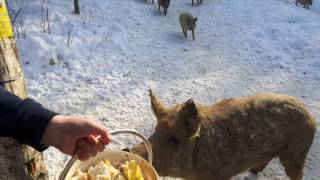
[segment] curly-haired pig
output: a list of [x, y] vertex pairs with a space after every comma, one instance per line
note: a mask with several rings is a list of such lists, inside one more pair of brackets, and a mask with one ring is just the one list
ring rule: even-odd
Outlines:
[[192, 31], [192, 36], [194, 41], [195, 40], [194, 31], [196, 27], [196, 25], [197, 17], [195, 17], [191, 14], [188, 12], [182, 12], [184, 13], [180, 13], [179, 17], [179, 21], [184, 35], [185, 35], [185, 39], [187, 36], [187, 32], [188, 30]]
[[[257, 173], [263, 170], [270, 160], [278, 156], [287, 176], [293, 180], [300, 180], [303, 175], [303, 169], [307, 155], [314, 138], [316, 130], [316, 125], [315, 120], [307, 110], [303, 103], [291, 96], [280, 94], [259, 94], [254, 96], [250, 96], [231, 99], [226, 99], [209, 106], [202, 106], [195, 104], [193, 100], [188, 100], [187, 102], [170, 107], [168, 107], [150, 91], [151, 103], [152, 108], [157, 120], [155, 131], [149, 138], [154, 154], [153, 159], [154, 167], [160, 176], [166, 176], [179, 177], [191, 180], [227, 180], [236, 175], [249, 169], [253, 172]], [[134, 146], [131, 151], [145, 157], [146, 151], [142, 143]]]
[[[202, 4], [202, 0], [197, 0], [198, 5], [199, 4]], [[194, 0], [192, 0], [192, 5], [194, 5]]]
[[167, 9], [169, 8], [170, 4], [170, 0], [158, 0], [158, 5], [159, 5], [158, 9], [160, 10], [160, 5], [164, 10], [164, 14], [167, 15]]
[[296, 0], [296, 4], [297, 6], [299, 2], [301, 4], [305, 7], [303, 8], [307, 8], [308, 9], [310, 4], [311, 6], [313, 4], [313, 0]]

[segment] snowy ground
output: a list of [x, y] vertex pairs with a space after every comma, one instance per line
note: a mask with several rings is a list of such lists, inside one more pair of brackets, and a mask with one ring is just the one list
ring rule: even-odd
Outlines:
[[[51, 34], [43, 32], [41, 13], [42, 6], [40, 0], [25, 0], [18, 6], [23, 7], [17, 21], [23, 25], [27, 37], [17, 39], [19, 51], [27, 81], [29, 95], [49, 108], [64, 114], [82, 115], [94, 118], [105, 124], [109, 129], [124, 128], [136, 129], [147, 136], [152, 133], [155, 122], [146, 91], [151, 88], [169, 105], [192, 98], [199, 103], [208, 104], [229, 97], [234, 97], [262, 92], [278, 92], [285, 93], [298, 97], [304, 102], [320, 123], [320, 1], [316, 0], [310, 10], [295, 6], [293, 0], [204, 0], [202, 5], [190, 7], [191, 0], [173, 0], [166, 16], [152, 5], [150, 0], [146, 3], [142, 0], [81, 0], [81, 16], [72, 15], [73, 0], [49, 0], [45, 4], [49, 11]], [[319, 130], [310, 153], [305, 170], [304, 180], [320, 179], [320, 136]], [[183, 37], [178, 20], [178, 14], [183, 11], [189, 11], [198, 17], [195, 41]], [[62, 155], [54, 149], [50, 149], [45, 152], [46, 163], [52, 179], [61, 169]], [[286, 179], [283, 170], [276, 160], [260, 175], [258, 179]], [[234, 179], [256, 179], [251, 175], [244, 174]], [[68, 31], [71, 31], [71, 45], [67, 46]], [[54, 61], [55, 65], [49, 64]]]

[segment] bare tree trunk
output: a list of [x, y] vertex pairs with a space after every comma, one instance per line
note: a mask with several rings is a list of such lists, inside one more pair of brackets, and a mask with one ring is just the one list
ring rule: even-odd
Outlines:
[[74, 9], [75, 14], [80, 14], [79, 0], [74, 0], [74, 5], [75, 11]]
[[[41, 153], [28, 146], [20, 144], [13, 139], [9, 138], [0, 138], [0, 180], [23, 180], [48, 179], [48, 173], [45, 166], [43, 161], [43, 157]], [[24, 77], [19, 60], [18, 54], [17, 52], [15, 38], [0, 38], [0, 85], [4, 86], [7, 90], [23, 99], [27, 97], [26, 85], [25, 84]], [[5, 5], [4, 0], [0, 0], [1, 5]]]

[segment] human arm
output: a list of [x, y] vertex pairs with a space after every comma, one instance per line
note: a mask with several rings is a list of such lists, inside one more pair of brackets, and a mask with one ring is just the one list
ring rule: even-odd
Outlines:
[[41, 105], [33, 100], [28, 98], [23, 100], [7, 91], [0, 85], [0, 136], [5, 137], [11, 137], [17, 140], [18, 142], [29, 145], [40, 151], [42, 151], [47, 148], [41, 144], [40, 141], [43, 133], [50, 120], [58, 114], [45, 108]]
[[43, 151], [49, 146], [55, 147], [64, 153], [71, 155], [78, 154], [80, 160], [85, 160], [94, 155], [99, 151], [103, 150], [105, 145], [111, 141], [111, 138], [106, 128], [92, 120], [87, 118], [60, 115], [45, 108], [43, 106], [31, 99], [27, 99], [23, 100], [7, 91], [2, 87], [0, 85], [0, 136], [5, 137], [12, 137], [21, 143], [30, 145], [39, 151]]

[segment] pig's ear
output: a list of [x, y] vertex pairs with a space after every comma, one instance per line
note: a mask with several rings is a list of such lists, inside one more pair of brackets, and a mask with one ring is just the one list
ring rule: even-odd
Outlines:
[[180, 111], [179, 116], [180, 121], [182, 121], [181, 123], [184, 125], [187, 131], [188, 138], [193, 137], [198, 135], [200, 128], [200, 123], [198, 119], [198, 110], [196, 106], [196, 105], [192, 99], [190, 99], [185, 103]]
[[151, 90], [149, 90], [150, 94], [151, 103], [152, 109], [154, 113], [157, 118], [158, 119], [159, 119], [165, 114], [166, 110], [166, 108], [163, 102], [161, 102], [161, 100], [156, 96], [154, 94]]

